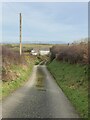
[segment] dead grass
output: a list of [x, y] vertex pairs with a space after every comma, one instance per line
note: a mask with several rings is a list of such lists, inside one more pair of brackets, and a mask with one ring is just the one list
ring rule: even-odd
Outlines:
[[22, 69], [27, 70], [29, 65], [32, 64], [33, 64], [33, 62], [35, 58], [32, 56], [32, 57], [28, 54], [24, 54], [23, 52], [22, 56], [20, 56], [18, 51], [16, 51], [13, 49], [11, 48], [13, 47], [2, 46], [2, 80], [3, 82], [12, 81], [16, 79], [20, 76], [20, 74], [13, 70], [12, 66], [14, 65], [15, 66], [21, 67]]

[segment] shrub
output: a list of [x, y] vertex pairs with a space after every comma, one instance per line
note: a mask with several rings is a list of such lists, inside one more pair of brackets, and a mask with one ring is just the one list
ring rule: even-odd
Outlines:
[[63, 46], [54, 46], [50, 49], [51, 53], [51, 61], [54, 59], [61, 61], [70, 62], [68, 63], [74, 64], [79, 63], [83, 64], [87, 64], [88, 62], [88, 44], [84, 42], [80, 42], [82, 43], [69, 45]]

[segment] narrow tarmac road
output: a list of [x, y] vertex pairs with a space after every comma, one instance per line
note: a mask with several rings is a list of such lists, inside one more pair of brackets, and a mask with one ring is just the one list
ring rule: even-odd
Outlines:
[[[51, 75], [48, 71], [45, 65], [38, 65], [40, 66], [35, 66], [33, 70], [32, 75], [29, 81], [22, 87], [14, 92], [3, 101], [2, 108], [2, 114], [3, 118], [79, 118], [79, 117], [74, 108], [70, 102], [59, 87], [58, 86], [55, 81]], [[44, 74], [44, 78], [43, 87], [40, 88], [36, 86], [36, 77], [37, 69], [41, 69], [42, 70]]]

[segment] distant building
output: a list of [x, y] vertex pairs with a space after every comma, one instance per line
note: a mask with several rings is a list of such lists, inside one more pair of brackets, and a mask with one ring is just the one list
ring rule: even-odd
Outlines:
[[50, 52], [50, 50], [40, 50], [39, 53], [41, 55], [48, 55]]
[[33, 55], [37, 55], [39, 54], [35, 52], [33, 53], [31, 54]]
[[33, 49], [32, 48], [31, 53], [34, 53], [36, 51]]
[[40, 48], [35, 48], [31, 50], [31, 54], [34, 55], [48, 55], [50, 52], [49, 48], [44, 48], [38, 49]]
[[31, 49], [31, 54], [34, 55], [38, 55], [38, 53], [33, 49], [32, 51]]

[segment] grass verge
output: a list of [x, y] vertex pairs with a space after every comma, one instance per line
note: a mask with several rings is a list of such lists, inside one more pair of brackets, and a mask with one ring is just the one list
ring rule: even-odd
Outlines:
[[29, 79], [33, 66], [33, 63], [32, 65], [30, 64], [27, 69], [26, 69], [20, 65], [16, 66], [17, 65], [12, 65], [11, 68], [12, 72], [16, 72], [20, 75], [19, 76], [16, 80], [13, 80], [8, 82], [4, 82], [2, 85], [2, 98], [4, 98], [10, 94], [12, 92], [23, 85], [24, 85], [25, 81]]
[[58, 84], [61, 88], [72, 103], [77, 111], [80, 115], [81, 117], [88, 118], [88, 79], [87, 70], [87, 66], [82, 66], [78, 64], [71, 64], [63, 62], [60, 62], [55, 60], [50, 63], [48, 65], [47, 63], [47, 67], [52, 74]]

